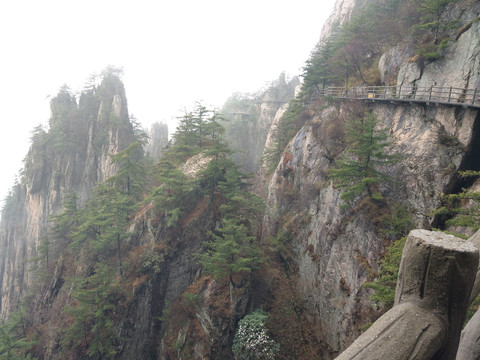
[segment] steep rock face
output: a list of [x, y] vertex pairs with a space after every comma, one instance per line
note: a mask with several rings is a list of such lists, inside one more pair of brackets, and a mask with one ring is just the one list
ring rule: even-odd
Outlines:
[[[335, 137], [344, 131], [342, 117], [354, 108], [362, 108], [365, 104], [344, 102], [320, 111], [310, 118], [288, 145], [272, 177], [268, 180], [267, 215], [264, 220], [264, 241], [283, 232], [294, 234], [290, 244], [298, 276], [297, 290], [303, 297], [306, 311], [318, 330], [317, 337], [326, 343], [324, 358], [334, 357], [358, 336], [360, 327], [378, 317], [379, 313], [372, 309], [369, 298], [370, 291], [361, 286], [374, 275], [388, 239], [381, 233], [378, 221], [383, 212], [364, 206], [357, 206], [352, 210], [341, 210], [341, 191], [335, 187], [326, 174], [334, 158], [340, 156], [346, 145], [339, 147]], [[391, 139], [395, 139], [395, 151], [403, 156], [396, 165], [382, 170], [396, 180], [381, 186], [382, 193], [398, 205], [409, 210], [417, 227], [426, 228], [437, 226], [439, 219], [429, 218], [429, 213], [439, 205], [441, 192], [459, 191], [459, 185], [456, 170], [479, 169], [480, 165], [474, 154], [478, 153], [478, 127], [480, 119], [478, 111], [459, 107], [412, 104], [391, 104], [376, 102], [368, 106], [378, 119], [378, 127], [387, 129]], [[444, 16], [459, 21], [463, 26], [452, 46], [447, 49], [440, 60], [433, 62], [418, 62], [413, 44], [407, 40], [387, 50], [380, 60], [379, 68], [382, 81], [388, 85], [429, 86], [457, 87], [463, 89], [479, 88], [479, 27], [477, 2], [467, 12], [461, 3], [451, 6]], [[323, 39], [331, 33], [333, 24], [345, 23], [365, 2], [339, 0], [322, 33]], [[332, 113], [337, 120], [332, 122]]]
[[437, 87], [454, 88], [453, 101], [463, 102], [461, 91], [456, 89], [471, 89], [480, 88], [480, 22], [478, 16], [480, 6], [479, 2], [470, 3], [467, 12], [464, 4], [460, 3], [450, 7], [443, 15], [445, 19], [457, 21], [462, 26], [456, 34], [451, 34], [456, 37], [454, 43], [446, 49], [439, 60], [427, 63], [415, 53], [415, 48], [410, 40], [389, 49], [380, 60], [379, 70], [383, 81], [389, 83], [388, 78], [396, 77], [396, 85], [408, 86], [427, 87], [433, 86]]
[[279, 118], [280, 114], [285, 110], [285, 107], [294, 96], [299, 83], [298, 76], [287, 81], [285, 74], [281, 74], [278, 80], [271, 85], [267, 90], [253, 97], [248, 97], [242, 98], [243, 95], [237, 94], [240, 98], [232, 97], [227, 103], [222, 110], [225, 117], [230, 121], [226, 123], [226, 138], [232, 149], [236, 151], [232, 158], [247, 172], [254, 172], [257, 168], [263, 154], [268, 135], [275, 118]]
[[145, 149], [148, 154], [156, 161], [160, 158], [163, 150], [168, 143], [168, 125], [164, 123], [154, 123], [151, 127], [150, 133], [150, 137]]
[[110, 160], [110, 155], [124, 148], [132, 141], [133, 135], [132, 127], [129, 120], [125, 92], [122, 82], [116, 76], [107, 76], [99, 87], [89, 92], [82, 94], [78, 106], [74, 97], [64, 88], [51, 103], [52, 114], [48, 133], [41, 129], [37, 129], [32, 139], [32, 144], [25, 161], [24, 176], [21, 183], [16, 185], [3, 213], [0, 228], [0, 300], [0, 313], [3, 318], [10, 312], [24, 294], [29, 290], [35, 279], [33, 272], [27, 271], [28, 261], [38, 255], [38, 248], [46, 233], [49, 217], [61, 210], [63, 201], [68, 193], [76, 192], [80, 204], [85, 204], [93, 187], [115, 173], [115, 167]]
[[[303, 226], [292, 241], [295, 261], [299, 273], [298, 291], [303, 295], [307, 310], [317, 326], [319, 338], [327, 343], [331, 354], [341, 351], [357, 336], [359, 327], [377, 316], [371, 309], [368, 291], [362, 288], [363, 284], [377, 267], [377, 263], [384, 249], [384, 238], [379, 231], [375, 218], [382, 215], [373, 213], [368, 207], [359, 207], [355, 210], [341, 211], [340, 206], [343, 202], [340, 198], [341, 192], [326, 178], [326, 170], [331, 165], [325, 149], [331, 147], [330, 140], [322, 137], [332, 113], [340, 114], [347, 111], [348, 104], [341, 104], [337, 108], [331, 107], [324, 110], [304, 126], [290, 143], [269, 183], [267, 201], [269, 212], [264, 221], [265, 237], [274, 235], [301, 215], [303, 219]], [[476, 135], [474, 124], [479, 121], [476, 111], [444, 107], [384, 105], [371, 105], [372, 110], [379, 120], [379, 127], [389, 129], [391, 137], [397, 140], [395, 150], [403, 155], [402, 160], [393, 167], [384, 170], [396, 180], [384, 186], [383, 193], [397, 203], [410, 209], [415, 215], [414, 220], [418, 227], [429, 226], [432, 220], [428, 215], [429, 211], [439, 205], [439, 196], [451, 184], [455, 170], [462, 168], [462, 162], [474, 144]], [[360, 103], [354, 103], [353, 107], [362, 107]]]
[[[207, 198], [203, 199], [184, 217], [180, 228], [170, 228], [155, 213], [152, 206], [148, 205], [140, 212], [130, 230], [132, 235], [129, 241], [129, 246], [137, 247], [140, 252], [135, 252], [140, 260], [138, 271], [145, 273], [134, 284], [132, 299], [124, 316], [121, 327], [122, 337], [126, 339], [118, 353], [118, 359], [130, 359], [134, 358], [149, 359], [225, 359], [232, 358], [230, 346], [238, 320], [244, 316], [251, 297], [251, 287], [247, 285], [239, 289], [231, 287], [229, 283], [218, 282], [210, 276], [202, 276], [200, 266], [194, 254], [200, 252], [208, 232], [215, 225]], [[153, 247], [164, 255], [154, 271], [140, 262]]]
[[365, 2], [365, 0], [336, 0], [333, 11], [323, 26], [321, 34], [321, 38], [324, 39], [331, 35], [333, 30], [337, 27], [342, 25], [350, 20], [352, 16], [356, 9], [360, 8]]

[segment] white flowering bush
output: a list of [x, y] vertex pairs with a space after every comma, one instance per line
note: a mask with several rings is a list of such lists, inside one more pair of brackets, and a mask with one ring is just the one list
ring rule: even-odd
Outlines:
[[232, 350], [236, 360], [267, 360], [274, 359], [279, 350], [279, 346], [268, 334], [265, 324], [269, 316], [262, 310], [256, 310], [239, 321], [233, 343]]

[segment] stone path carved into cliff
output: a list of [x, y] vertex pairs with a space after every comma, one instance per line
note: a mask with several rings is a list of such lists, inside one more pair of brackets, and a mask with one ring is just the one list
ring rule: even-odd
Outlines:
[[348, 89], [341, 87], [330, 87], [320, 90], [318, 94], [319, 97], [330, 97], [344, 99], [356, 99], [375, 102], [376, 101], [402, 102], [413, 103], [422, 103], [428, 105], [440, 105], [459, 106], [471, 108], [480, 108], [480, 89], [469, 89], [450, 87], [438, 87], [434, 86], [428, 87], [418, 87], [410, 85], [399, 85], [395, 86], [374, 86], [356, 87]]

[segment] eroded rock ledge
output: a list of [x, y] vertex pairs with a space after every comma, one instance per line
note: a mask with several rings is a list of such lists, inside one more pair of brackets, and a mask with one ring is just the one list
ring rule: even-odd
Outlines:
[[478, 251], [472, 243], [444, 233], [424, 230], [412, 230], [409, 235], [402, 255], [394, 307], [380, 318], [348, 348], [337, 358], [338, 360], [363, 359], [414, 359], [421, 360], [440, 359], [445, 360], [455, 358], [461, 330], [478, 266]]

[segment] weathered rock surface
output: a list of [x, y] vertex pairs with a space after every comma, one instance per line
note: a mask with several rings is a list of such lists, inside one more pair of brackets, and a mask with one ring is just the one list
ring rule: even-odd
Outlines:
[[[477, 311], [467, 323], [462, 331], [458, 350], [456, 358], [458, 360], [473, 360], [480, 359], [480, 311]], [[469, 300], [469, 305], [473, 302], [480, 292], [480, 266], [479, 266]], [[478, 231], [468, 239], [477, 249], [480, 249], [480, 231]], [[478, 185], [477, 183], [473, 185]]]
[[461, 329], [468, 305], [468, 300], [478, 266], [478, 249], [471, 243], [447, 234], [422, 230], [412, 230], [409, 235], [402, 256], [397, 285], [394, 307], [379, 319], [347, 349], [337, 359], [341, 360], [354, 359], [413, 359], [422, 360], [455, 358]]
[[11, 202], [2, 215], [0, 229], [0, 317], [5, 317], [29, 290], [35, 281], [35, 276], [32, 271], [28, 271], [29, 264], [28, 260], [37, 256], [40, 243], [46, 232], [49, 217], [62, 209], [62, 203], [66, 196], [75, 191], [79, 200], [79, 204], [85, 204], [94, 186], [114, 174], [116, 167], [110, 162], [110, 156], [127, 146], [132, 139], [133, 131], [129, 120], [124, 87], [117, 77], [107, 77], [96, 91], [96, 94], [83, 94], [77, 107], [73, 96], [62, 92], [51, 101], [52, 115], [50, 122], [51, 133], [40, 132], [37, 139], [32, 145], [25, 161], [25, 178], [13, 189]]
[[234, 161], [242, 167], [245, 171], [250, 172], [256, 171], [263, 155], [268, 135], [271, 131], [272, 123], [281, 116], [289, 102], [294, 96], [300, 82], [298, 77], [287, 80], [283, 72], [277, 81], [273, 82], [268, 89], [254, 96], [248, 96], [237, 94], [228, 100], [222, 111], [224, 115], [229, 121], [225, 124], [226, 128], [226, 139], [230, 146], [236, 153], [233, 154]]
[[161, 157], [163, 150], [168, 143], [168, 139], [169, 133], [168, 125], [164, 123], [154, 123], [151, 127], [149, 140], [144, 150], [156, 161]]
[[347, 22], [351, 19], [352, 14], [356, 9], [361, 7], [365, 2], [365, 0], [336, 0], [333, 11], [323, 26], [321, 34], [321, 38], [325, 39], [331, 35], [332, 31], [336, 26], [340, 26]]
[[[429, 86], [463, 89], [471, 89], [480, 88], [480, 72], [479, 68], [480, 54], [480, 22], [477, 17], [480, 10], [480, 3], [469, 4], [470, 8], [467, 12], [461, 4], [450, 9], [444, 16], [454, 19], [464, 26], [465, 30], [457, 34], [457, 39], [445, 52], [439, 60], [425, 64], [414, 59], [414, 47], [407, 43], [387, 51], [380, 62], [380, 71], [383, 80], [388, 73], [389, 68], [384, 63], [393, 64], [397, 63], [399, 68], [397, 81], [397, 85], [407, 85], [421, 87], [431, 87]], [[457, 94], [453, 95], [452, 99], [462, 102], [462, 96], [457, 89]]]
[[[368, 291], [361, 287], [367, 279], [369, 271], [375, 271], [377, 262], [384, 249], [384, 243], [370, 212], [361, 209], [353, 214], [341, 210], [340, 190], [335, 188], [326, 176], [326, 170], [330, 165], [329, 154], [335, 146], [335, 136], [325, 136], [333, 126], [341, 126], [343, 114], [348, 113], [349, 109], [362, 107], [360, 103], [345, 104], [331, 107], [319, 113], [302, 128], [288, 146], [277, 168], [269, 182], [267, 204], [269, 210], [264, 222], [265, 238], [273, 236], [288, 222], [302, 217], [304, 226], [293, 241], [296, 261], [300, 278], [297, 289], [303, 294], [306, 306], [319, 330], [319, 335], [330, 347], [333, 352], [342, 350], [358, 336], [358, 327], [375, 317], [371, 309]], [[468, 150], [474, 146], [476, 136], [475, 123], [479, 114], [471, 110], [429, 106], [405, 106], [378, 103], [370, 108], [379, 120], [379, 127], [389, 129], [391, 138], [396, 140], [395, 150], [402, 155], [402, 161], [384, 170], [396, 181], [383, 185], [382, 192], [401, 206], [410, 208], [418, 227], [427, 227], [434, 221], [427, 214], [439, 204], [440, 194], [448, 189], [454, 181], [455, 170], [466, 167]], [[331, 120], [332, 114], [339, 116], [337, 120]]]
[[476, 360], [480, 359], [480, 338], [479, 334], [480, 324], [480, 313], [478, 310], [469, 321], [463, 330], [461, 337], [457, 354], [455, 360]]

